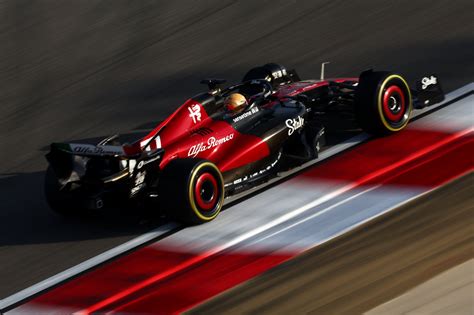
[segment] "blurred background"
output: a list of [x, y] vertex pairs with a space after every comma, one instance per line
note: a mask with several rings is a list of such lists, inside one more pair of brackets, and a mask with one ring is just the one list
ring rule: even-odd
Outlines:
[[474, 2], [457, 0], [455, 4], [444, 1], [233, 1], [130, 1], [118, 0], [92, 1], [17, 0], [0, 2], [0, 33], [1, 39], [0, 62], [1, 146], [0, 164], [2, 173], [40, 170], [46, 166], [38, 151], [51, 142], [75, 138], [98, 137], [117, 132], [125, 132], [151, 121], [163, 118], [187, 98], [206, 87], [198, 85], [202, 77], [223, 77], [232, 82], [240, 79], [250, 67], [273, 61], [298, 70], [303, 78], [319, 77], [320, 62], [330, 61], [327, 72], [329, 76], [353, 76], [370, 67], [394, 70], [412, 78], [431, 72], [438, 73], [448, 91], [470, 81], [474, 76]]
[[64, 222], [48, 210], [42, 192], [42, 183], [46, 162], [43, 156], [52, 142], [101, 138], [115, 133], [140, 134], [168, 115], [187, 98], [207, 87], [198, 84], [203, 77], [221, 77], [233, 82], [240, 80], [249, 68], [269, 62], [276, 62], [297, 70], [302, 78], [319, 78], [320, 62], [329, 61], [326, 76], [356, 76], [367, 68], [392, 70], [404, 74], [410, 81], [431, 72], [438, 74], [446, 91], [450, 91], [474, 80], [474, 0], [445, 1], [350, 1], [334, 0], [232, 1], [228, 0], [202, 1], [157, 1], [103, 0], [99, 1], [29, 0], [0, 0], [0, 257], [0, 298], [66, 267], [122, 242], [149, 229], [140, 220], [112, 222], [108, 219], [92, 223]]

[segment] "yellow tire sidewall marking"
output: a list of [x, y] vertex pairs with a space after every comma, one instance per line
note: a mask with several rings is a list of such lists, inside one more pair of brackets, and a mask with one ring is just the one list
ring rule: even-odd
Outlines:
[[188, 189], [189, 197], [191, 208], [194, 212], [201, 220], [206, 221], [210, 221], [216, 217], [220, 213], [220, 209], [216, 211], [216, 213], [210, 217], [203, 216], [197, 207], [194, 198], [194, 189], [193, 184], [196, 176], [202, 168], [208, 166], [214, 169], [219, 175], [221, 186], [221, 195], [218, 201], [219, 208], [221, 208], [223, 203], [224, 193], [224, 183], [222, 175], [217, 166], [210, 162], [205, 162], [201, 164], [194, 170], [188, 185], [189, 185]]
[[[377, 100], [377, 107], [379, 114], [381, 120], [385, 127], [386, 128], [390, 131], [395, 132], [399, 131], [405, 127], [408, 123], [409, 122], [412, 110], [412, 100], [410, 88], [404, 78], [399, 75], [394, 74], [387, 77], [383, 82], [380, 88], [379, 94]], [[408, 92], [408, 114], [409, 116], [405, 123], [401, 126], [397, 128], [393, 128], [387, 121], [383, 114], [382, 101], [383, 92], [386, 85], [391, 79], [398, 79], [402, 81], [406, 88]]]

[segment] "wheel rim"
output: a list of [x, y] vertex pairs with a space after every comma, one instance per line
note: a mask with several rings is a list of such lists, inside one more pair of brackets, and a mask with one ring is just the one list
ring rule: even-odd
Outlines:
[[217, 181], [211, 173], [206, 172], [199, 175], [196, 181], [194, 189], [194, 195], [197, 205], [205, 212], [209, 212], [214, 210], [217, 204], [219, 199], [219, 195]]
[[406, 103], [405, 96], [401, 88], [396, 85], [392, 85], [385, 90], [383, 95], [382, 106], [384, 115], [388, 121], [388, 122], [393, 123], [398, 123], [403, 119], [406, 112]]

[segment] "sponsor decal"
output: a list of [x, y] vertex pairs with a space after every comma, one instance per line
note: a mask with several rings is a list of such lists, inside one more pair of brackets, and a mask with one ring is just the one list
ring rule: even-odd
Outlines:
[[131, 190], [130, 195], [132, 196], [136, 194], [142, 187], [143, 186], [136, 186], [138, 187], [133, 187]]
[[188, 107], [188, 111], [190, 112], [189, 117], [191, 117], [193, 121], [194, 125], [195, 124], [199, 121], [200, 123], [201, 119], [201, 108], [199, 104], [195, 104], [193, 105]]
[[289, 129], [288, 131], [288, 135], [292, 135], [295, 131], [303, 127], [304, 123], [304, 118], [300, 116], [299, 116], [296, 118], [292, 119], [288, 119], [285, 121], [286, 125]]
[[430, 76], [432, 77], [423, 77], [423, 79], [421, 81], [423, 90], [426, 89], [429, 85], [433, 85], [437, 84], [437, 78], [434, 76]]
[[111, 145], [98, 146], [86, 144], [69, 144], [70, 148], [72, 152], [80, 154], [93, 155], [124, 155], [123, 147], [119, 146], [109, 146]]
[[225, 187], [227, 187], [233, 185], [239, 184], [246, 181], [251, 179], [257, 176], [265, 173], [271, 170], [277, 164], [281, 157], [281, 153], [280, 151], [276, 159], [270, 164], [265, 168], [258, 171], [254, 173], [241, 178], [235, 180], [231, 183], [226, 184]]
[[140, 169], [144, 166], [155, 161], [159, 160], [161, 157], [161, 155], [158, 155], [148, 160], [144, 160], [140, 161], [138, 165], [137, 166], [138, 171]]
[[145, 183], [144, 183], [146, 172], [144, 171], [142, 172], [138, 172], [136, 176], [135, 177], [135, 182], [134, 180], [135, 185], [131, 190], [130, 195], [134, 195], [135, 194], [145, 186]]
[[247, 111], [240, 115], [234, 118], [233, 117], [233, 122], [237, 122], [242, 120], [250, 116], [251, 116], [256, 113], [259, 112], [259, 108], [257, 107], [253, 107], [251, 110]]
[[272, 76], [276, 79], [280, 78], [287, 75], [286, 69], [282, 69], [284, 70], [278, 70], [272, 73]]
[[233, 133], [221, 138], [210, 137], [206, 142], [201, 142], [198, 144], [191, 146], [189, 150], [188, 151], [188, 157], [195, 157], [200, 153], [206, 151], [210, 149], [218, 146], [224, 143], [233, 139], [234, 135]]
[[144, 181], [146, 173], [145, 171], [141, 172], [138, 172], [135, 178], [135, 186], [137, 186], [141, 185]]

